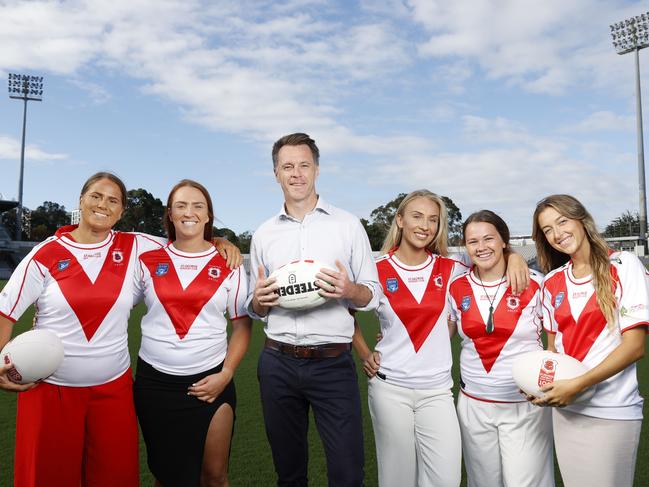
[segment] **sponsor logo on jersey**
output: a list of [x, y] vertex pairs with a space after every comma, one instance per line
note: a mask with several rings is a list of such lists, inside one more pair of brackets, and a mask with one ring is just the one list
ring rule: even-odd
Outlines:
[[124, 258], [123, 252], [120, 250], [115, 250], [112, 252], [112, 256], [113, 262], [119, 264], [123, 262]]
[[518, 308], [520, 305], [520, 298], [516, 296], [509, 296], [506, 301], [507, 306], [510, 310], [514, 310]]
[[69, 267], [70, 263], [70, 259], [66, 259], [58, 261], [57, 266], [58, 271], [63, 271]]
[[[637, 304], [630, 306], [631, 307], [627, 310], [627, 313], [632, 313], [642, 311], [646, 309], [646, 307], [644, 304], [640, 303], [641, 304]], [[626, 309], [623, 307], [622, 307], [621, 312]]]
[[462, 298], [461, 305], [461, 309], [463, 312], [467, 312], [470, 308], [472, 299], [471, 300], [471, 296], [465, 296]]
[[542, 387], [554, 381], [554, 379], [556, 372], [557, 361], [550, 359], [545, 359], [542, 363], [539, 372], [538, 380], [537, 382], [539, 387]]
[[444, 283], [443, 280], [442, 276], [441, 274], [434, 277], [434, 283], [436, 287], [441, 288], [442, 288]]
[[169, 270], [169, 264], [167, 263], [158, 263], [155, 271], [155, 275], [159, 277], [161, 277], [167, 274]]
[[221, 270], [219, 267], [215, 266], [210, 266], [207, 270], [208, 277], [212, 279], [217, 279], [219, 278], [221, 274]]
[[181, 264], [180, 266], [180, 270], [198, 270], [198, 266], [193, 264]]
[[572, 297], [572, 299], [585, 298], [589, 297], [587, 291], [579, 291], [577, 292], [573, 292]]
[[418, 276], [414, 277], [407, 277], [408, 283], [425, 282], [425, 280], [423, 276]]
[[83, 256], [83, 260], [85, 260], [97, 258], [101, 258], [102, 255], [101, 252], [95, 252], [93, 253], [84, 253]]
[[562, 291], [557, 294], [554, 300], [554, 307], [555, 309], [559, 307], [562, 303], [564, 299], [564, 292]]
[[610, 258], [610, 261], [616, 263], [620, 265], [622, 264], [622, 260], [618, 257], [613, 257], [615, 258]]
[[397, 291], [398, 289], [398, 280], [395, 278], [389, 278], [387, 279], [386, 280], [386, 290], [389, 292], [393, 293]]

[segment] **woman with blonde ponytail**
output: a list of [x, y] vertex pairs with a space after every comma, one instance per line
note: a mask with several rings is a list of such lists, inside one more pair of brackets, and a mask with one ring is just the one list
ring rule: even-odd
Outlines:
[[[546, 274], [542, 292], [544, 326], [548, 334], [548, 349], [573, 356], [584, 363], [590, 370], [577, 378], [552, 382], [543, 388], [545, 396], [532, 402], [540, 406], [557, 406], [553, 411], [555, 447], [563, 481], [567, 487], [590, 485], [624, 487], [633, 485], [634, 471], [642, 420], [643, 400], [638, 391], [635, 362], [644, 356], [647, 327], [649, 323], [649, 293], [646, 270], [637, 257], [627, 252], [613, 252], [597, 231], [593, 218], [578, 200], [568, 195], [551, 195], [539, 202], [534, 213], [533, 232], [540, 267]], [[575, 401], [578, 395], [590, 387], [597, 387], [594, 396], [586, 401]]]
[[[460, 432], [451, 389], [453, 382], [451, 376], [452, 357], [447, 319], [448, 314], [447, 291], [450, 280], [468, 270], [466, 265], [447, 256], [448, 219], [444, 200], [428, 190], [418, 190], [407, 195], [399, 206], [377, 262], [377, 269], [384, 294], [376, 311], [380, 322], [382, 338], [373, 352], [369, 349], [357, 326], [353, 342], [369, 377], [368, 394], [377, 452], [379, 485], [389, 487], [398, 485], [456, 487], [461, 481], [461, 455]], [[520, 257], [515, 257], [516, 282], [529, 277], [528, 269]]]

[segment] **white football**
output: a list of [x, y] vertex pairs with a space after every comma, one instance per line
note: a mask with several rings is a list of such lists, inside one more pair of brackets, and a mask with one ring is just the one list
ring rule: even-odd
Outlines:
[[[540, 350], [524, 353], [517, 357], [513, 365], [512, 372], [514, 380], [521, 390], [530, 395], [540, 398], [545, 395], [540, 388], [556, 380], [571, 379], [584, 374], [589, 370], [583, 363], [569, 355]], [[592, 386], [578, 396], [574, 402], [581, 402], [589, 400], [595, 393], [596, 386]]]
[[12, 381], [19, 384], [25, 384], [44, 379], [54, 373], [61, 364], [64, 356], [63, 344], [57, 335], [48, 330], [40, 329], [33, 329], [17, 336], [5, 345], [0, 354], [1, 359], [3, 364], [12, 363], [13, 367], [8, 374]]
[[321, 268], [326, 268], [330, 269], [331, 267], [317, 261], [311, 260], [301, 260], [292, 262], [281, 267], [272, 272], [269, 277], [274, 277], [279, 287], [276, 292], [279, 296], [278, 302], [280, 307], [287, 309], [300, 310], [310, 309], [321, 305], [327, 301], [327, 298], [322, 297], [318, 292], [319, 288], [315, 284], [317, 274]]

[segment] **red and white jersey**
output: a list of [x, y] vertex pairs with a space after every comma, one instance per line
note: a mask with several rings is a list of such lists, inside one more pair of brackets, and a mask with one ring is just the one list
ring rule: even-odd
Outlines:
[[111, 232], [104, 241], [94, 244], [82, 244], [75, 242], [68, 232], [75, 227], [64, 227], [53, 236], [36, 246], [18, 266], [0, 294], [0, 314], [16, 322], [32, 303], [36, 305], [35, 328], [52, 330], [63, 341], [64, 359], [58, 370], [45, 382], [68, 386], [88, 386], [106, 383], [122, 375], [130, 365], [127, 343], [127, 329], [129, 313], [134, 303], [133, 274], [139, 250], [160, 246], [159, 242], [146, 235], [118, 232]]
[[[542, 349], [540, 334], [542, 329], [540, 303], [541, 275], [531, 270], [530, 286], [518, 296], [512, 294], [511, 288], [506, 286], [506, 278], [495, 282], [481, 282], [472, 271], [452, 280], [449, 289], [450, 319], [456, 321], [458, 332], [462, 340], [460, 359], [461, 381], [462, 391], [471, 397], [483, 400], [501, 402], [525, 402], [512, 376], [512, 364], [518, 354]], [[493, 311], [492, 322], [494, 326], [492, 333], [488, 334], [486, 329], [491, 303], [493, 303]]]
[[224, 360], [227, 350], [227, 321], [224, 315], [226, 310], [231, 320], [247, 317], [245, 302], [247, 295], [247, 276], [242, 265], [234, 271], [228, 268], [225, 260], [214, 247], [202, 253], [188, 253], [177, 250], [172, 244], [164, 248], [145, 253], [140, 258], [138, 283], [148, 310], [141, 323], [142, 339], [139, 356], [159, 371], [174, 375], [189, 375], [199, 373], [214, 367]]
[[[618, 304], [617, 325], [611, 332], [597, 303], [592, 277], [578, 279], [573, 276], [571, 261], [549, 273], [543, 283], [543, 323], [547, 332], [555, 334], [555, 346], [558, 352], [567, 354], [581, 361], [589, 368], [593, 368], [602, 362], [621, 342], [621, 334], [635, 327], [647, 327], [649, 323], [649, 290], [647, 285], [645, 268], [635, 255], [625, 252], [615, 252], [610, 255], [611, 272], [615, 285], [615, 296]], [[592, 417], [627, 420], [642, 419], [643, 398], [639, 395], [636, 373], [636, 365], [632, 364], [621, 372], [598, 384], [595, 395], [585, 403], [569, 405], [566, 409]]]
[[429, 255], [426, 261], [418, 266], [404, 265], [392, 252], [380, 257], [376, 263], [380, 282], [384, 291], [377, 310], [383, 337], [376, 347], [381, 355], [380, 372], [384, 374], [387, 382], [414, 389], [446, 389], [452, 387], [451, 369], [452, 359], [447, 321], [448, 309], [446, 294], [450, 280], [468, 269], [465, 265], [455, 260], [435, 255]]

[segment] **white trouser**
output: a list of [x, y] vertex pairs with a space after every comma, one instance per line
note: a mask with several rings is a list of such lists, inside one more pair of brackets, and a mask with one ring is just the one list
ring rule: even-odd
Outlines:
[[393, 385], [375, 377], [369, 381], [368, 397], [374, 432], [377, 454], [379, 485], [383, 487], [414, 487], [418, 486], [453, 487], [459, 486], [461, 478], [461, 456], [460, 433], [451, 390], [411, 389]]
[[499, 403], [482, 401], [471, 398], [460, 392], [457, 409], [462, 436], [462, 446], [469, 487], [554, 487], [554, 477], [551, 412], [548, 408], [537, 407], [528, 402], [514, 403]]
[[633, 487], [636, 460], [642, 422], [641, 420], [612, 420], [591, 417], [569, 411], [553, 408], [553, 424], [557, 457], [564, 485], [570, 487], [596, 486], [601, 487]]

